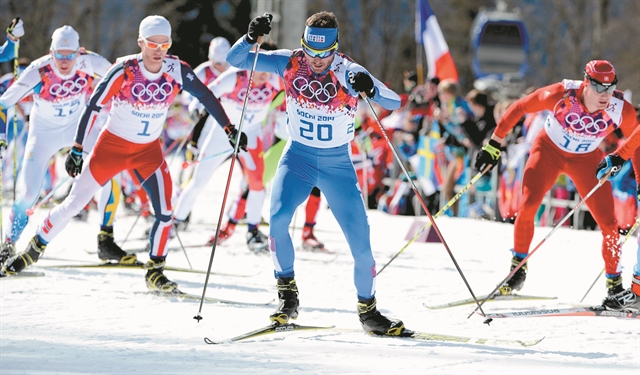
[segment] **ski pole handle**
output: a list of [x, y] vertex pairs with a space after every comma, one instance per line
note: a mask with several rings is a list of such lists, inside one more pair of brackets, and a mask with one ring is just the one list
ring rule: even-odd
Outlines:
[[[272, 15], [267, 12], [265, 12], [264, 14], [263, 12], [263, 17], [267, 18], [269, 25], [271, 25], [271, 22], [273, 18], [273, 15]], [[263, 42], [263, 36], [258, 36], [257, 41], [258, 47], [256, 50], [256, 54], [258, 50], [259, 52], [259, 47]], [[255, 65], [254, 68], [255, 70]]]

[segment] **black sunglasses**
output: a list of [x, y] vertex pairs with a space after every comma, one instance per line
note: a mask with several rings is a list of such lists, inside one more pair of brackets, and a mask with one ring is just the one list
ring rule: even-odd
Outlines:
[[606, 92], [610, 94], [613, 93], [616, 88], [616, 85], [618, 81], [617, 76], [612, 83], [608, 84], [604, 84], [592, 78], [588, 75], [585, 74], [585, 75], [589, 82], [591, 86], [595, 89], [597, 93], [602, 93], [606, 91]]

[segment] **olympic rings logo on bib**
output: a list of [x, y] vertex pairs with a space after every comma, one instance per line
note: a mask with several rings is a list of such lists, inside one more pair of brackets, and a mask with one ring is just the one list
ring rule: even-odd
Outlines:
[[593, 135], [598, 134], [608, 128], [608, 124], [605, 120], [601, 119], [594, 120], [591, 116], [584, 116], [580, 117], [580, 115], [572, 112], [566, 115], [565, 121], [574, 131], [579, 132], [584, 132], [588, 134]]
[[326, 103], [337, 96], [338, 91], [336, 85], [331, 82], [327, 83], [323, 86], [321, 82], [314, 80], [310, 82], [304, 77], [297, 77], [293, 82], [293, 87], [303, 96], [308, 99], [315, 99], [322, 103]]
[[65, 97], [69, 95], [76, 95], [82, 92], [88, 83], [87, 79], [83, 77], [78, 77], [75, 81], [71, 80], [68, 80], [61, 83], [57, 83], [50, 86], [49, 91], [50, 94], [57, 97]]
[[136, 83], [131, 89], [131, 93], [137, 100], [141, 102], [146, 103], [152, 100], [159, 102], [163, 102], [170, 96], [173, 91], [173, 87], [169, 82], [165, 82], [160, 85], [154, 82], [145, 86], [144, 84], [140, 83]]
[[[263, 103], [270, 99], [273, 93], [271, 89], [267, 87], [262, 89], [256, 88], [252, 88], [249, 97], [249, 102], [256, 103]], [[245, 99], [247, 90], [248, 89], [244, 88], [238, 91], [238, 99], [242, 101]]]

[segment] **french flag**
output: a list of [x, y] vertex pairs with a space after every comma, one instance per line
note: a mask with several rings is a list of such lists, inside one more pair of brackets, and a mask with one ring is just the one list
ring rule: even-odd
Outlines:
[[416, 29], [415, 31], [416, 43], [422, 43], [425, 49], [428, 69], [427, 78], [437, 77], [441, 80], [450, 78], [458, 82], [458, 73], [452, 57], [436, 18], [427, 0], [416, 0], [416, 19], [415, 23]]

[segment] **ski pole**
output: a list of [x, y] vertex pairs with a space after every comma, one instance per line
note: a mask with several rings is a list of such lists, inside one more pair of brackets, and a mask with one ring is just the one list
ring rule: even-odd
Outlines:
[[[171, 142], [163, 152], [163, 156], [165, 157], [170, 154], [179, 142], [178, 143], [179, 139], [178, 137]], [[180, 141], [182, 141], [181, 139]]]
[[[467, 185], [462, 188], [451, 200], [436, 213], [433, 217], [435, 219], [439, 217], [446, 212], [449, 208], [453, 206], [458, 199], [473, 185], [482, 177], [484, 172], [478, 172], [470, 181]], [[408, 241], [406, 245], [391, 258], [377, 273], [378, 276], [389, 264], [409, 247], [425, 230], [431, 226], [431, 223], [427, 223]]]
[[172, 230], [176, 231], [175, 232], [175, 235], [179, 242], [181, 249], [182, 249], [186, 259], [187, 259], [188, 264], [190, 269], [193, 269], [190, 260], [188, 256], [185, 248], [180, 238], [178, 231], [177, 225], [174, 224]]
[[[172, 156], [168, 164], [170, 166], [171, 166], [177, 154], [179, 154], [182, 149], [185, 145], [194, 126], [192, 124], [189, 131], [181, 141], [175, 152]], [[170, 150], [165, 154], [165, 155], [169, 155]]]
[[[19, 99], [15, 105], [14, 111], [13, 126], [14, 145], [13, 152], [13, 193], [14, 201], [15, 203], [16, 191], [17, 165], [17, 136], [18, 138], [17, 129]], [[18, 79], [19, 75], [19, 48], [20, 40], [16, 40], [14, 46], [14, 83], [16, 83]], [[15, 22], [12, 26], [12, 29], [19, 21], [21, 17], [17, 17]]]
[[182, 164], [182, 168], [183, 170], [188, 168], [189, 167], [214, 158], [218, 156], [222, 155], [230, 151], [226, 150], [212, 155], [209, 155], [201, 159], [189, 162], [185, 160]]
[[142, 214], [142, 210], [140, 210], [140, 211], [136, 217], [128, 232], [123, 240], [123, 241], [118, 245], [122, 247], [127, 241], [131, 233], [136, 226], [136, 225]]
[[[204, 301], [209, 278], [210, 276], [212, 265], [219, 236], [221, 224], [223, 220], [225, 206], [228, 195], [231, 180], [235, 163], [237, 153], [238, 154], [244, 119], [248, 102], [249, 95], [246, 95], [244, 101], [239, 123], [236, 140], [230, 167], [227, 179], [221, 207], [218, 221], [216, 229], [209, 262], [198, 312], [194, 319], [199, 322], [202, 318], [201, 313]], [[258, 36], [256, 44], [256, 48], [253, 63], [249, 75], [247, 87], [247, 93], [249, 93], [251, 89], [253, 74], [256, 68], [261, 44], [263, 40], [262, 36]], [[264, 17], [271, 17], [268, 13], [264, 13]]]
[[[378, 125], [396, 160], [399, 164], [401, 168], [412, 188], [416, 196], [419, 200], [425, 212], [426, 212], [433, 227], [453, 262], [458, 272], [462, 278], [478, 307], [482, 313], [481, 305], [475, 295], [449, 247], [446, 242], [435, 221], [428, 209], [417, 188], [388, 136], [367, 96], [365, 92], [361, 92], [360, 95], [368, 105]], [[352, 78], [356, 75], [352, 72], [350, 72], [350, 78]]]
[[360, 143], [356, 138], [356, 142], [361, 153], [362, 165], [362, 170], [363, 182], [362, 193], [365, 204], [368, 210], [368, 205], [369, 205], [368, 201], [369, 197], [368, 186], [368, 154], [366, 150], [366, 137], [369, 137], [369, 132], [363, 130], [364, 135]]
[[[487, 300], [491, 298], [498, 289], [511, 278], [542, 245], [566, 220], [573, 215], [576, 210], [584, 204], [587, 199], [597, 191], [608, 179], [612, 172], [610, 171], [605, 174], [585, 197], [557, 224], [553, 228], [541, 242], [532, 250], [528, 254], [507, 276], [504, 280], [497, 285], [486, 297], [471, 313], [466, 319], [470, 318]], [[489, 324], [492, 320], [491, 318], [487, 318], [484, 323]], [[482, 315], [485, 316], [484, 312]]]
[[[640, 217], [638, 217], [633, 225], [623, 239], [620, 244], [620, 246], [624, 245], [624, 244], [631, 236], [637, 229], [640, 224]], [[598, 275], [593, 282], [580, 301], [581, 304], [583, 301], [592, 289], [600, 277], [601, 277], [603, 273], [604, 275], [605, 269], [604, 267], [601, 272]]]
[[48, 201], [53, 195], [59, 187], [66, 183], [69, 178], [72, 178], [68, 175], [67, 175], [44, 197], [37, 204], [32, 207], [27, 209], [26, 211], [26, 215], [28, 216], [32, 216], [35, 210]]

